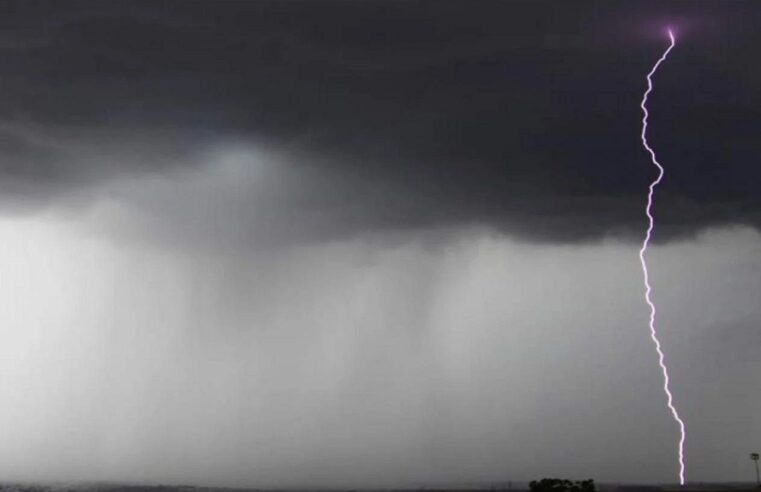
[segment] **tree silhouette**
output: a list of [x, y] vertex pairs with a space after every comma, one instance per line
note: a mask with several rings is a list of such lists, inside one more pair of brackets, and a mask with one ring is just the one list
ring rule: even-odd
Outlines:
[[538, 481], [532, 481], [528, 484], [531, 492], [595, 492], [596, 488], [593, 480], [591, 479], [578, 481], [573, 481], [555, 478], [544, 478]]

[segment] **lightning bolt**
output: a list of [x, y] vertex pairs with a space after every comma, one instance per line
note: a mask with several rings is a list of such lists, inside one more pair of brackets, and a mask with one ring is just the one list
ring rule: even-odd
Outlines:
[[640, 107], [643, 112], [641, 139], [643, 146], [650, 155], [652, 163], [658, 170], [658, 176], [650, 183], [645, 211], [648, 221], [647, 231], [639, 253], [639, 257], [644, 278], [645, 298], [650, 310], [649, 325], [651, 338], [655, 346], [663, 376], [663, 389], [667, 397], [667, 406], [679, 427], [680, 435], [678, 447], [679, 477], [680, 486], [685, 484], [684, 445], [686, 435], [685, 426], [674, 404], [673, 396], [669, 388], [670, 380], [664, 354], [657, 333], [655, 321], [656, 313], [656, 308], [651, 298], [651, 288], [645, 254], [649, 244], [654, 226], [654, 218], [651, 212], [653, 203], [653, 197], [656, 186], [660, 183], [664, 175], [664, 169], [658, 161], [655, 152], [649, 145], [646, 137], [648, 118], [649, 114], [646, 105], [648, 97], [653, 89], [652, 78], [661, 64], [665, 61], [668, 55], [675, 45], [675, 38], [672, 30], [668, 29], [670, 44], [647, 75], [647, 89], [644, 93]]

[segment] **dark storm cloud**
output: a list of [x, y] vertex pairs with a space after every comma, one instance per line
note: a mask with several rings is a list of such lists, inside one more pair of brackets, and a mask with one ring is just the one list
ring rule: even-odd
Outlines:
[[760, 72], [753, 64], [760, 8], [752, 3], [674, 3], [418, 2], [85, 2], [56, 3], [20, 2], [6, 4], [0, 23], [0, 100], [3, 190], [6, 197], [50, 196], [70, 189], [126, 176], [199, 166], [199, 149], [233, 139], [299, 151], [290, 172], [316, 178], [318, 184], [292, 188], [289, 198], [269, 204], [303, 227], [302, 235], [341, 235], [398, 228], [483, 224], [527, 238], [571, 241], [599, 237], [607, 233], [632, 235], [642, 227], [643, 191], [653, 174], [638, 139], [643, 77], [665, 45], [662, 33], [643, 35], [647, 28], [673, 22], [682, 29], [678, 48], [659, 74], [652, 100], [652, 137], [669, 172], [657, 202], [661, 237], [691, 233], [706, 225], [742, 222], [761, 225], [761, 204], [754, 186], [761, 176], [755, 161], [760, 145], [754, 134], [761, 113]]

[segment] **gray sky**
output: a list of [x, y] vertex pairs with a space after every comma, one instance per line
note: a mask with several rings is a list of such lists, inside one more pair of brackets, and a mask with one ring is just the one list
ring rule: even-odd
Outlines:
[[660, 27], [669, 21], [679, 29], [679, 44], [658, 78], [652, 104], [653, 138], [668, 174], [656, 198], [656, 243], [649, 256], [658, 320], [677, 405], [687, 425], [687, 476], [692, 481], [733, 481], [753, 478], [747, 453], [761, 447], [761, 311], [758, 305], [761, 277], [756, 122], [761, 111], [753, 53], [759, 34], [753, 23], [761, 11], [753, 3], [641, 3], [588, 3], [490, 3], [275, 2], [269, 3], [76, 2], [68, 3], [11, 3], [0, 18], [0, 339], [0, 479], [117, 480], [248, 486], [403, 486], [559, 476], [617, 482], [676, 481], [676, 428], [666, 409], [660, 372], [649, 334], [637, 252], [644, 227], [644, 194], [652, 170], [639, 144], [639, 105], [645, 74], [666, 45]]

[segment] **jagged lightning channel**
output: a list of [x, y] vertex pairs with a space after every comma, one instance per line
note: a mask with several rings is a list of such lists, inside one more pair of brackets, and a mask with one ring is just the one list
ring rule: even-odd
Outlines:
[[643, 112], [641, 139], [644, 147], [650, 155], [652, 163], [658, 170], [658, 175], [649, 186], [645, 211], [648, 221], [648, 225], [639, 255], [644, 278], [645, 298], [650, 310], [649, 325], [651, 338], [655, 346], [663, 376], [663, 388], [667, 398], [667, 406], [679, 427], [680, 435], [678, 447], [679, 477], [680, 486], [685, 484], [684, 444], [686, 435], [685, 426], [674, 404], [673, 396], [669, 388], [670, 382], [668, 370], [665, 360], [665, 356], [658, 337], [655, 323], [656, 313], [656, 308], [651, 298], [651, 288], [645, 254], [649, 244], [654, 226], [654, 218], [652, 214], [653, 197], [656, 186], [660, 183], [664, 175], [664, 169], [658, 161], [655, 152], [649, 145], [646, 139], [648, 118], [649, 114], [646, 106], [648, 97], [653, 89], [652, 77], [666, 58], [675, 45], [675, 38], [672, 30], [668, 29], [670, 44], [647, 75], [647, 87], [640, 106]]

